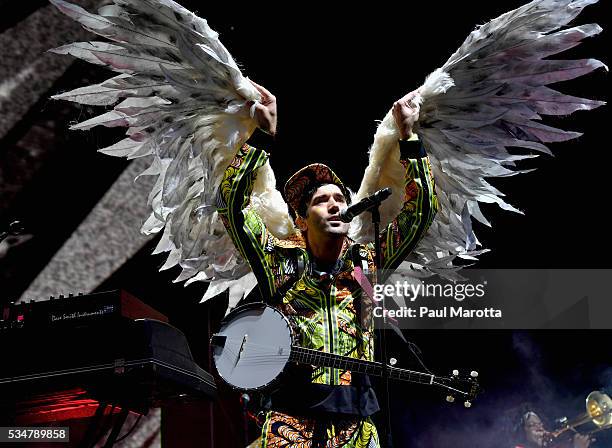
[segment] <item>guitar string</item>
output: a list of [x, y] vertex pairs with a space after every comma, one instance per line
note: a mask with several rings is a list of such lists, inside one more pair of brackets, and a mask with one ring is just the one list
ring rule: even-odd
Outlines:
[[[314, 350], [301, 347], [293, 347], [294, 350], [293, 361], [309, 364], [319, 364], [318, 360], [327, 361], [331, 361], [332, 364], [340, 363], [347, 364], [344, 366], [328, 365], [327, 367], [342, 369], [346, 367], [352, 371], [364, 371], [364, 373], [378, 373], [377, 371], [382, 369], [382, 365], [363, 364], [372, 362], [374, 361], [361, 360], [356, 358], [340, 357], [341, 355], [332, 354], [324, 352], [304, 352], [301, 350]], [[248, 353], [240, 356], [240, 361], [242, 365], [257, 365], [278, 363], [278, 358], [285, 358], [286, 356], [275, 353], [270, 353], [256, 354]], [[424, 383], [429, 383], [431, 380], [431, 375], [418, 372], [413, 372], [403, 369], [395, 368], [389, 372], [391, 378], [395, 377], [399, 379], [406, 376], [410, 379], [418, 378], [422, 378]], [[238, 357], [238, 352], [231, 349], [231, 345], [238, 347], [242, 344], [242, 341], [235, 341], [229, 340], [226, 343], [227, 351], [235, 357]], [[257, 350], [263, 350], [260, 348], [255, 348], [255, 346], [262, 347], [269, 351], [273, 346], [248, 342], [249, 349], [254, 348]], [[443, 384], [435, 383], [439, 385]]]
[[[341, 366], [333, 364], [327, 364], [319, 362], [315, 359], [307, 357], [297, 357], [294, 361], [306, 364], [316, 365], [325, 364], [322, 366], [331, 368], [369, 374], [382, 375], [382, 366], [378, 365], [365, 365], [363, 364], [349, 365], [348, 364]], [[431, 375], [420, 373], [416, 374], [403, 370], [390, 370], [389, 375], [390, 379], [408, 380], [420, 384], [434, 384], [467, 395], [469, 394], [439, 382], [431, 380]], [[241, 366], [264, 366], [267, 364], [278, 364], [278, 360], [273, 359], [263, 360], [257, 360], [249, 359], [249, 356], [245, 356], [240, 359]], [[235, 356], [237, 352], [233, 352]]]
[[[382, 366], [362, 364], [367, 360], [361, 360], [354, 358], [336, 358], [341, 355], [330, 354], [324, 352], [310, 353], [306, 353], [302, 352], [298, 349], [294, 349], [293, 354], [289, 359], [293, 358], [294, 361], [310, 364], [317, 364], [317, 360], [330, 361], [334, 364], [345, 363], [350, 370], [373, 370], [380, 369]], [[248, 353], [244, 355], [240, 355], [240, 361], [243, 365], [246, 364], [252, 365], [256, 364], [277, 363], [279, 358], [288, 358], [284, 355], [280, 355], [277, 353], [270, 353], [268, 348], [268, 353], [261, 354], [256, 354]], [[232, 344], [234, 347], [239, 347], [242, 342], [237, 342], [230, 344], [226, 343], [226, 350], [232, 355], [234, 359], [238, 357], [238, 351], [230, 348]], [[332, 368], [342, 368], [345, 366], [335, 366]]]
[[[308, 349], [301, 347], [293, 347], [291, 352], [296, 360], [301, 360], [306, 361], [310, 358], [323, 358], [329, 360], [334, 360], [338, 362], [351, 363], [351, 364], [367, 362], [375, 362], [356, 358], [352, 358], [330, 353], [316, 351], [313, 349]], [[286, 357], [286, 355], [278, 354], [275, 347], [267, 345], [248, 343], [249, 347], [249, 353], [245, 354], [243, 358], [277, 358]], [[228, 351], [237, 356], [237, 351], [233, 350], [226, 341], [226, 346]], [[230, 344], [238, 348], [242, 342], [233, 342]], [[265, 347], [265, 350], [255, 347], [254, 346], [258, 345], [261, 347]], [[303, 352], [303, 350], [312, 350], [312, 352]], [[257, 354], [252, 354], [251, 347]], [[275, 349], [273, 354], [270, 349]], [[373, 367], [382, 367], [380, 366], [370, 366]]]
[[[382, 365], [363, 364], [370, 363], [375, 361], [362, 360], [357, 358], [342, 357], [342, 355], [333, 354], [325, 352], [314, 351], [314, 349], [309, 349], [301, 347], [293, 347], [293, 357], [294, 361], [312, 363], [308, 361], [315, 361], [314, 364], [319, 359], [326, 361], [341, 363], [351, 364], [355, 367], [361, 367], [367, 369], [382, 369]], [[254, 348], [257, 350], [256, 346], [265, 348], [264, 353], [255, 354], [248, 353], [243, 356], [241, 354], [241, 360], [250, 360], [252, 364], [256, 362], [261, 362], [269, 359], [272, 362], [277, 362], [277, 358], [285, 357], [285, 355], [280, 355], [277, 353], [269, 353], [270, 349], [275, 347], [269, 345], [265, 345], [248, 342], [249, 349]], [[425, 375], [428, 382], [431, 375], [418, 372], [412, 372], [402, 369], [397, 369], [398, 377], [403, 374], [421, 376]], [[230, 344], [226, 342], [227, 350], [234, 355], [238, 355], [237, 351], [230, 349]], [[239, 347], [243, 341], [230, 341], [231, 344]], [[313, 350], [313, 352], [305, 352], [302, 350]]]

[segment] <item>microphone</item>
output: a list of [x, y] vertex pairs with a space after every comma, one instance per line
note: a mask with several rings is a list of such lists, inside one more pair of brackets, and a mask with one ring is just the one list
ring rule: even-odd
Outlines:
[[342, 222], [348, 223], [352, 221], [355, 217], [364, 212], [378, 206], [391, 195], [392, 191], [390, 188], [384, 188], [352, 205], [340, 212], [339, 216]]

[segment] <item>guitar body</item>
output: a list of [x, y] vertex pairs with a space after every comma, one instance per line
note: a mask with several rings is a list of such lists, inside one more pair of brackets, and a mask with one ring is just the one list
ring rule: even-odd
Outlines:
[[217, 370], [221, 378], [230, 385], [241, 390], [259, 390], [270, 386], [284, 370], [288, 363], [291, 353], [293, 338], [291, 328], [287, 319], [277, 310], [263, 303], [252, 303], [236, 308], [222, 321], [220, 331], [213, 336], [213, 359]]

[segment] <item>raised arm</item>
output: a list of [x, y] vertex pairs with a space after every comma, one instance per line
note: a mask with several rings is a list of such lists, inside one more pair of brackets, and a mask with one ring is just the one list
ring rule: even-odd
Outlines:
[[[250, 204], [250, 200], [258, 170], [265, 165], [268, 159], [268, 154], [264, 151], [249, 145], [245, 144], [238, 151], [226, 170], [219, 188], [217, 204], [217, 210], [235, 246], [248, 262], [257, 278], [260, 291], [264, 300], [271, 299], [276, 290], [272, 268], [274, 261], [274, 254], [272, 250], [268, 250], [272, 236], [266, 227], [262, 219]], [[272, 94], [262, 87], [252, 82], [262, 95], [262, 100], [253, 104], [252, 110], [260, 128], [273, 135], [276, 130], [276, 100]]]
[[404, 178], [403, 205], [401, 211], [381, 232], [381, 268], [389, 273], [396, 268], [414, 248], [430, 226], [438, 209], [438, 204], [431, 167], [424, 148], [422, 144], [412, 132], [413, 126], [419, 114], [418, 94], [415, 90], [394, 103], [393, 110], [393, 115], [400, 134], [400, 162], [404, 169]]

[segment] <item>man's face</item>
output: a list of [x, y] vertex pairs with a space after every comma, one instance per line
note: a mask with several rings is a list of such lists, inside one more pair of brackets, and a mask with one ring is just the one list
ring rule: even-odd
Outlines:
[[536, 447], [542, 447], [544, 444], [544, 440], [546, 432], [542, 421], [536, 413], [530, 412], [525, 420], [524, 428], [526, 439], [529, 443]]
[[308, 205], [305, 219], [304, 219], [306, 231], [309, 239], [327, 235], [347, 235], [350, 223], [345, 223], [340, 220], [339, 215], [340, 211], [347, 207], [346, 199], [340, 188], [334, 184], [327, 184], [319, 187], [313, 195]]

